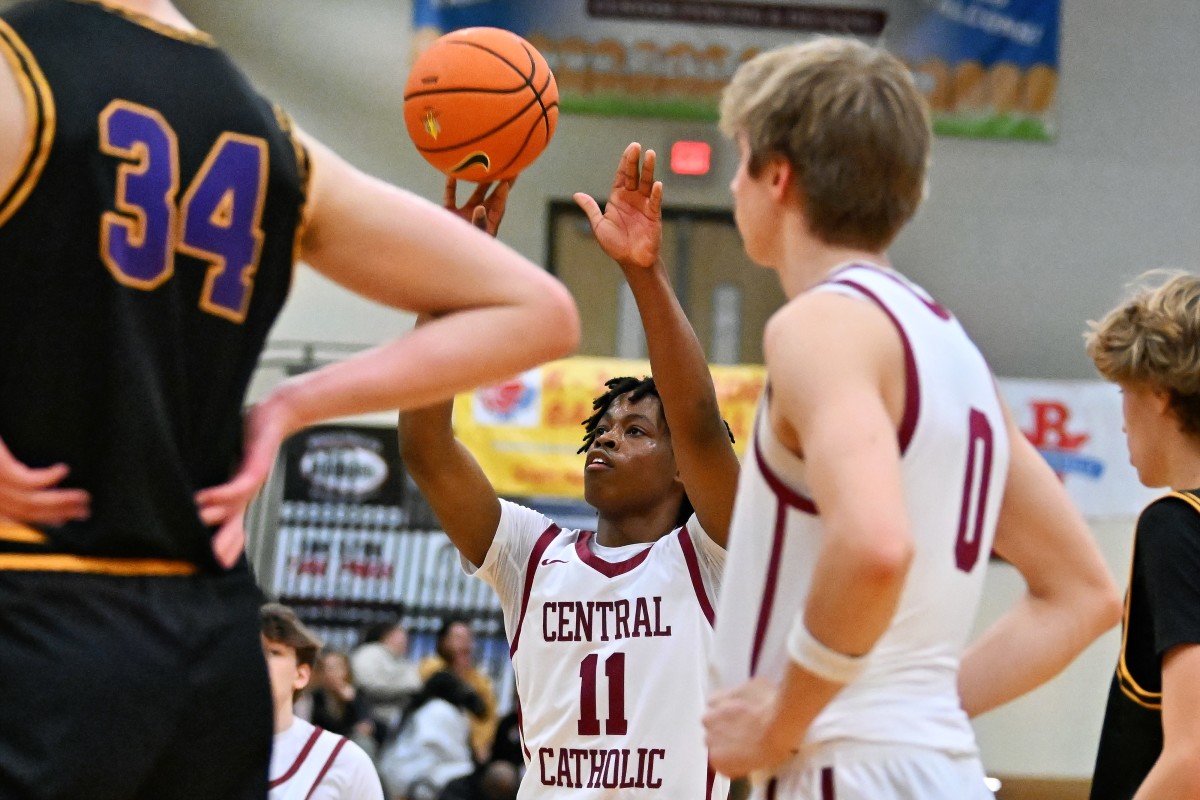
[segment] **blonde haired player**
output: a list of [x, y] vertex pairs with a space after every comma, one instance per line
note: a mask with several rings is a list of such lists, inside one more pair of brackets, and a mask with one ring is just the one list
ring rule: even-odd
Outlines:
[[1120, 386], [1129, 457], [1143, 485], [1170, 489], [1142, 511], [1137, 523], [1118, 663], [1110, 688], [1091, 788], [1090, 800], [1162, 800], [1200, 797], [1200, 596], [1200, 276], [1180, 273], [1145, 281], [1145, 285], [1091, 327], [1086, 347], [1102, 377]]
[[[285, 113], [261, 96], [231, 60], [167, 0], [35, 0], [0, 11], [0, 528], [0, 682], [9, 694], [0, 708], [0, 797], [45, 798], [259, 799], [264, 795], [272, 715], [256, 617], [261, 596], [243, 556], [242, 514], [270, 470], [280, 442], [297, 430], [325, 419], [427, 403], [569, 353], [578, 339], [578, 315], [565, 288], [537, 266], [425, 200], [362, 173], [295, 127]], [[287, 380], [242, 419], [246, 390], [274, 320], [285, 301], [298, 258], [363, 297], [398, 308], [440, 314], [437, 322], [345, 361]]]
[[[789, 301], [768, 323], [764, 336], [768, 380], [739, 482], [726, 574], [713, 651], [722, 688], [713, 694], [705, 720], [712, 763], [728, 776], [751, 774], [756, 798], [965, 800], [989, 796], [968, 719], [1049, 680], [1118, 617], [1115, 587], [1086, 527], [1056, 478], [1005, 412], [986, 362], [950, 313], [889, 265], [885, 250], [922, 200], [930, 137], [928, 114], [905, 68], [889, 54], [850, 39], [826, 38], [762, 54], [741, 67], [722, 98], [722, 127], [737, 140], [742, 160], [731, 185], [736, 222], [751, 259], [778, 272]], [[1026, 596], [964, 655], [992, 548], [1019, 569], [1029, 585]]]

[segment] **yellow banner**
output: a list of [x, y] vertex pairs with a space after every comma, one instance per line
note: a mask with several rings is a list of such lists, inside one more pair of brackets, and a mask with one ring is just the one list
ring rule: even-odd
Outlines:
[[[650, 373], [649, 361], [586, 357], [575, 357], [550, 363], [505, 382], [460, 395], [455, 401], [454, 422], [457, 436], [475, 456], [499, 495], [510, 497], [555, 497], [583, 499], [583, 456], [576, 452], [582, 444], [582, 422], [593, 414], [592, 400], [605, 391], [604, 381], [616, 376], [644, 376]], [[721, 412], [736, 437], [735, 449], [741, 456], [747, 443], [765, 372], [761, 365], [711, 366]]]

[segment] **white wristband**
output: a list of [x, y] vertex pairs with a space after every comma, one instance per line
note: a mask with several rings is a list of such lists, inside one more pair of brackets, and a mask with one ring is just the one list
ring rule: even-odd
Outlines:
[[805, 625], [802, 617], [797, 617], [788, 635], [786, 646], [791, 659], [800, 666], [827, 681], [840, 684], [849, 684], [860, 676], [867, 666], [867, 656], [849, 656], [831, 649], [814, 638]]

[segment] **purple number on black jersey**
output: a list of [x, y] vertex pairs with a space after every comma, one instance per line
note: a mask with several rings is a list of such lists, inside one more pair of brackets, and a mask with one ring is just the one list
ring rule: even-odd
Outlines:
[[179, 203], [179, 161], [177, 139], [171, 125], [155, 110], [119, 99], [110, 104], [99, 117], [101, 151], [126, 161], [118, 167], [115, 210], [104, 213], [101, 222], [101, 258], [116, 281], [149, 292], [173, 276], [176, 250], [210, 263], [199, 305], [206, 312], [240, 323], [244, 321], [263, 240], [261, 224], [267, 184], [268, 152], [264, 139], [226, 132], [217, 140]]

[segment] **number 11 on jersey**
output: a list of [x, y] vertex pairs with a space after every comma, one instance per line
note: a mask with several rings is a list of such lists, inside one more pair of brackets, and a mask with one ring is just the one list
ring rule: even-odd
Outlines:
[[[624, 697], [625, 653], [614, 653], [605, 658], [604, 673], [608, 683], [608, 715], [605, 721], [605, 733], [611, 735], [625, 735], [628, 730], [628, 722], [625, 716]], [[580, 703], [580, 718], [578, 722], [578, 735], [583, 736], [595, 736], [600, 734], [600, 722], [597, 711], [597, 669], [600, 655], [592, 653], [585, 657], [580, 665], [579, 673], [581, 680]]]

